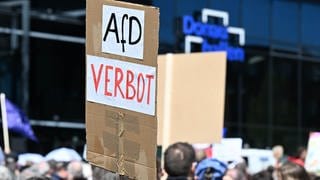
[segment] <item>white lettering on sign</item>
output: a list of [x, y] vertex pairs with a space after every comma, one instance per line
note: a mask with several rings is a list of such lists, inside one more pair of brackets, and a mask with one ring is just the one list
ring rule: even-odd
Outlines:
[[86, 95], [87, 101], [89, 101], [130, 110], [150, 115], [155, 115], [155, 100], [156, 78], [156, 68], [154, 67], [144, 65], [116, 60], [95, 56], [87, 55], [87, 74]]
[[140, 59], [143, 59], [144, 45], [144, 11], [125, 8], [107, 5], [103, 5], [102, 14], [102, 52], [114, 54], [129, 57]]

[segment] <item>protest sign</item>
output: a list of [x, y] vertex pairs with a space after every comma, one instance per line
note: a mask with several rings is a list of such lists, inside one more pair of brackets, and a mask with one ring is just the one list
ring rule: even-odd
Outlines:
[[320, 132], [311, 132], [309, 136], [309, 140], [308, 145], [306, 158], [305, 163], [305, 167], [308, 172], [313, 173], [319, 176], [320, 174], [320, 150], [319, 152], [320, 146]]
[[158, 106], [158, 145], [165, 147], [175, 142], [180, 141], [188, 142], [193, 144], [200, 143], [209, 143], [220, 142], [222, 135], [224, 112], [225, 91], [226, 71], [226, 52], [215, 52], [213, 53], [172, 54], [158, 56], [158, 94], [157, 98]]
[[157, 59], [158, 45], [159, 11], [157, 8], [116, 1], [104, 0], [87, 0], [86, 31], [86, 115], [87, 160], [92, 164], [113, 172], [133, 178], [138, 179], [155, 179], [156, 175], [156, 146], [157, 130], [156, 111]]
[[240, 138], [223, 138], [220, 143], [214, 143], [212, 147], [213, 157], [218, 159], [224, 162], [230, 162], [239, 160], [240, 157], [241, 159], [242, 145], [242, 139]]

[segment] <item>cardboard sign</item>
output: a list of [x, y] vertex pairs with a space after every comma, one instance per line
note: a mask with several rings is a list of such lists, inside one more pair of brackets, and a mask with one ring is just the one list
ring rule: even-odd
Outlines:
[[87, 55], [87, 101], [99, 103], [107, 105], [126, 109], [151, 115], [155, 115], [155, 94], [156, 68], [154, 67], [142, 65], [134, 63], [125, 62], [101, 57]]
[[159, 11], [157, 8], [109, 0], [92, 0], [87, 1], [86, 12], [86, 128], [87, 150], [87, 159], [92, 165], [136, 179], [156, 179], [156, 147], [157, 130], [156, 111], [157, 79], [156, 75], [158, 44], [159, 18]]
[[157, 98], [158, 108], [158, 145], [162, 145], [164, 150], [169, 145], [178, 141], [187, 142], [194, 144], [201, 143], [206, 143], [221, 142], [224, 116], [225, 89], [226, 73], [226, 52], [216, 52], [214, 53], [171, 54], [158, 56], [158, 94]]
[[320, 132], [311, 132], [309, 138], [308, 146], [307, 150], [307, 154], [305, 163], [305, 167], [308, 172], [313, 173], [314, 173], [319, 176], [320, 174], [320, 150], [319, 152], [320, 146]]

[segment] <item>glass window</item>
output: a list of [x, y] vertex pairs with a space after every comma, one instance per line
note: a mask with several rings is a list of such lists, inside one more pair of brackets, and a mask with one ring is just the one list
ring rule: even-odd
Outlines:
[[[197, 1], [191, 0], [175, 0], [175, 14], [177, 17], [185, 15], [192, 15], [194, 12], [199, 11], [199, 13], [202, 9], [207, 7], [208, 5], [208, 1], [206, 0]], [[172, 3], [171, 0], [170, 3]]]
[[[269, 41], [269, 35], [270, 27], [269, 29], [270, 19], [270, 1], [268, 0], [261, 0], [257, 1], [247, 0], [243, 0], [242, 9], [242, 26], [245, 28], [246, 32], [246, 44], [249, 45], [268, 45]], [[259, 39], [260, 40], [255, 40], [255, 39]]]
[[247, 59], [245, 68], [246, 71], [244, 81], [244, 107], [243, 112], [245, 118], [244, 119], [245, 123], [252, 124], [262, 124], [267, 126], [268, 120], [268, 61], [268, 57], [265, 52], [260, 51], [256, 50], [247, 50], [246, 53]]
[[273, 145], [283, 145], [284, 147], [284, 153], [288, 155], [295, 153], [299, 145], [298, 138], [298, 134], [295, 128], [291, 129], [274, 129], [273, 132]]
[[267, 147], [268, 137], [268, 130], [266, 127], [262, 126], [252, 126], [244, 128], [244, 135], [245, 133], [244, 139], [244, 143], [248, 143], [249, 144], [251, 148], [263, 148], [263, 149]]
[[302, 146], [307, 147], [309, 138], [310, 131], [308, 129], [304, 129], [301, 135], [301, 144], [298, 145]]
[[227, 69], [226, 90], [225, 109], [225, 121], [229, 123], [236, 124], [238, 120], [237, 114], [238, 110], [238, 85], [237, 87], [238, 81], [238, 77], [237, 79], [239, 72], [239, 64], [228, 61], [227, 64]]
[[290, 48], [292, 46], [297, 47], [298, 45], [299, 22], [298, 4], [297, 2], [280, 0], [275, 0], [277, 1], [273, 1], [272, 28], [272, 38], [273, 42], [271, 43], [282, 45], [281, 47], [283, 48], [288, 47]]
[[301, 125], [305, 128], [320, 128], [319, 118], [320, 116], [320, 67], [320, 63], [312, 62], [308, 62], [304, 61], [303, 63], [302, 72], [302, 93], [303, 91], [302, 100], [302, 109], [303, 107], [302, 114], [303, 120]]
[[273, 118], [273, 124], [277, 126], [286, 126], [297, 127], [297, 61], [292, 59], [287, 59], [274, 57], [273, 66], [273, 113], [274, 111]]
[[159, 39], [160, 43], [165, 43], [174, 44], [175, 40], [174, 26], [175, 22], [174, 13], [175, 15], [175, 1], [161, 0], [154, 0], [153, 3], [155, 6], [160, 8], [160, 22]]
[[4, 53], [2, 55], [0, 51], [0, 84], [1, 92], [5, 93], [7, 97], [8, 98], [16, 104], [18, 105], [20, 103], [16, 101], [16, 99], [17, 101], [15, 92], [18, 93], [20, 92], [16, 92], [19, 88], [17, 87], [18, 83], [16, 83], [18, 80], [20, 73], [19, 69], [18, 68], [13, 62], [16, 61], [20, 61], [22, 60], [12, 57], [9, 56], [9, 52], [8, 54]]
[[0, 86], [1, 92], [5, 93], [7, 98], [8, 98], [12, 101], [17, 105], [20, 106], [20, 102], [19, 101], [21, 97], [18, 96], [21, 95], [20, 81], [19, 80], [21, 76], [21, 68], [19, 65], [21, 62], [21, 52], [19, 48], [14, 50], [11, 49], [10, 35], [2, 34], [0, 34]]
[[31, 52], [30, 60], [31, 58], [30, 85], [30, 109], [31, 117], [37, 119], [50, 119], [79, 120], [84, 120], [84, 106], [85, 98], [84, 100], [85, 91], [84, 93], [85, 86], [84, 82], [85, 72], [85, 49], [84, 45], [38, 39], [31, 39]]
[[225, 126], [225, 132], [224, 136], [225, 135], [224, 137], [229, 138], [239, 137], [239, 129], [237, 125], [233, 123], [226, 123]]
[[241, 0], [222, 0], [224, 1], [211, 0], [208, 8], [213, 9], [225, 11], [229, 14], [229, 26], [241, 26], [240, 20], [241, 16], [240, 17]]
[[318, 3], [303, 3], [302, 6], [302, 16], [301, 14], [302, 20], [302, 25], [301, 23], [302, 29], [302, 42], [304, 45], [319, 46], [320, 46], [320, 37], [317, 35], [320, 31], [320, 26], [319, 22], [320, 14], [320, 4]]
[[180, 37], [180, 33], [182, 29], [182, 25], [179, 22], [184, 15], [194, 15], [195, 12], [201, 12], [202, 9], [207, 7], [208, 3], [207, 1], [182, 0], [175, 0], [171, 1], [165, 0], [154, 0], [154, 5], [160, 8], [160, 25], [159, 40], [161, 44], [160, 49], [160, 50], [165, 49], [164, 51], [170, 51], [170, 47], [171, 49], [172, 47], [171, 52], [175, 52], [176, 50], [177, 49], [173, 49], [173, 46]]

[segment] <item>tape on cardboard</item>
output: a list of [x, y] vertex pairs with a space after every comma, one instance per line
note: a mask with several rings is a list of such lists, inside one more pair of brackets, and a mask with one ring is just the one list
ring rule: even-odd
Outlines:
[[114, 112], [115, 111], [106, 110], [105, 113], [105, 125], [108, 127], [112, 128], [117, 129], [118, 125], [118, 113]]
[[124, 141], [124, 155], [129, 158], [127, 159], [130, 160], [130, 159], [136, 161], [139, 159], [140, 155], [140, 144], [136, 142], [126, 139]]
[[[116, 164], [119, 175], [120, 174], [122, 175], [131, 174], [127, 172], [132, 170], [135, 166], [129, 166], [125, 167], [124, 165], [125, 161], [135, 161], [139, 160], [141, 148], [139, 143], [128, 139], [124, 138], [124, 134], [127, 132], [131, 132], [136, 134], [140, 134], [140, 129], [139, 124], [138, 117], [124, 113], [110, 110], [106, 110], [105, 113], [106, 120], [105, 121], [107, 127], [114, 128], [117, 133], [113, 134], [106, 131], [104, 131], [103, 136], [103, 142], [106, 149], [106, 153], [111, 156], [118, 158]], [[131, 168], [129, 169], [126, 168]]]
[[118, 150], [118, 137], [115, 135], [108, 132], [103, 132], [103, 142], [104, 148], [109, 152], [107, 153], [111, 155], [113, 154], [114, 158], [117, 154]]

